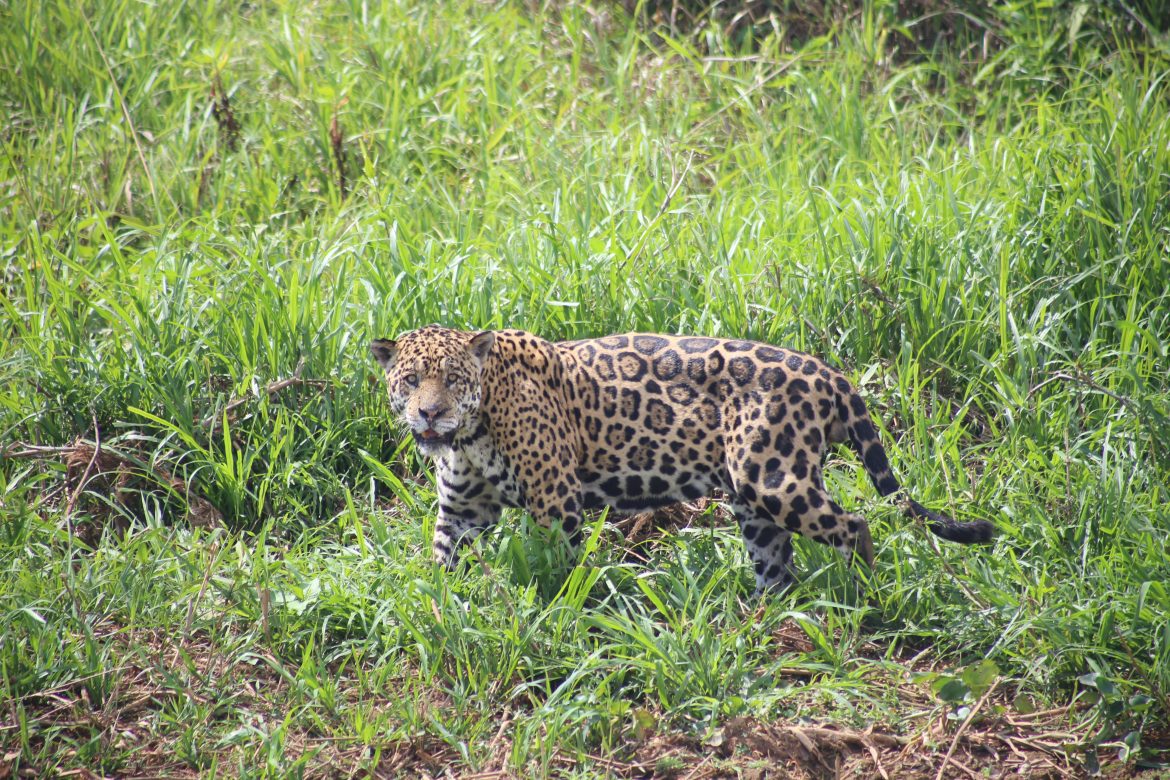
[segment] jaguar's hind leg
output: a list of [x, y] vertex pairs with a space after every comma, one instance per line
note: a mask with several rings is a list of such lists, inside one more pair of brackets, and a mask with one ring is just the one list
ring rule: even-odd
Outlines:
[[865, 519], [859, 515], [847, 512], [828, 496], [822, 488], [788, 474], [771, 473], [763, 478], [760, 485], [738, 484], [735, 510], [748, 550], [756, 569], [757, 588], [768, 590], [786, 587], [795, 581], [791, 570], [791, 534], [797, 533], [834, 548], [851, 564], [858, 558], [871, 566], [873, 561], [872, 539]]

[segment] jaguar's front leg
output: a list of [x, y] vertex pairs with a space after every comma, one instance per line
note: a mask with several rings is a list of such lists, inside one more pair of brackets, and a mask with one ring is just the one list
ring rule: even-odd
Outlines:
[[455, 568], [461, 546], [471, 542], [483, 531], [494, 525], [500, 517], [501, 505], [491, 484], [478, 475], [445, 473], [440, 472], [438, 476], [439, 508], [432, 543], [433, 560], [449, 569]]

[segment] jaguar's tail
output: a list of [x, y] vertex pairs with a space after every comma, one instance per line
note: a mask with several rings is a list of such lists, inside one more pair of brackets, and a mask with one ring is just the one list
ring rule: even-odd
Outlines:
[[881, 496], [894, 496], [894, 500], [907, 516], [923, 522], [930, 531], [941, 538], [962, 544], [985, 543], [993, 539], [994, 527], [990, 522], [983, 520], [960, 522], [926, 508], [906, 494], [891, 470], [886, 452], [879, 439], [863, 400], [854, 390], [844, 403], [838, 404], [849, 444], [861, 459], [868, 474]]

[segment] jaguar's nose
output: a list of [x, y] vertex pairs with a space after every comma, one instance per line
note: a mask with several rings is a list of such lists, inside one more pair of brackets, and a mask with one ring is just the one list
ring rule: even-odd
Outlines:
[[419, 414], [423, 421], [430, 425], [447, 413], [449, 409], [445, 406], [436, 404], [418, 408]]

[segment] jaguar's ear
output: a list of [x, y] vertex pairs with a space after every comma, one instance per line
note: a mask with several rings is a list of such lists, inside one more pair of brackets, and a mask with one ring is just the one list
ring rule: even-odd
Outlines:
[[491, 351], [495, 341], [495, 333], [491, 331], [483, 331], [473, 336], [468, 345], [468, 350], [471, 354], [482, 366]]
[[398, 351], [397, 345], [394, 340], [384, 339], [376, 339], [370, 343], [370, 350], [384, 371], [389, 372], [394, 366], [396, 362]]

